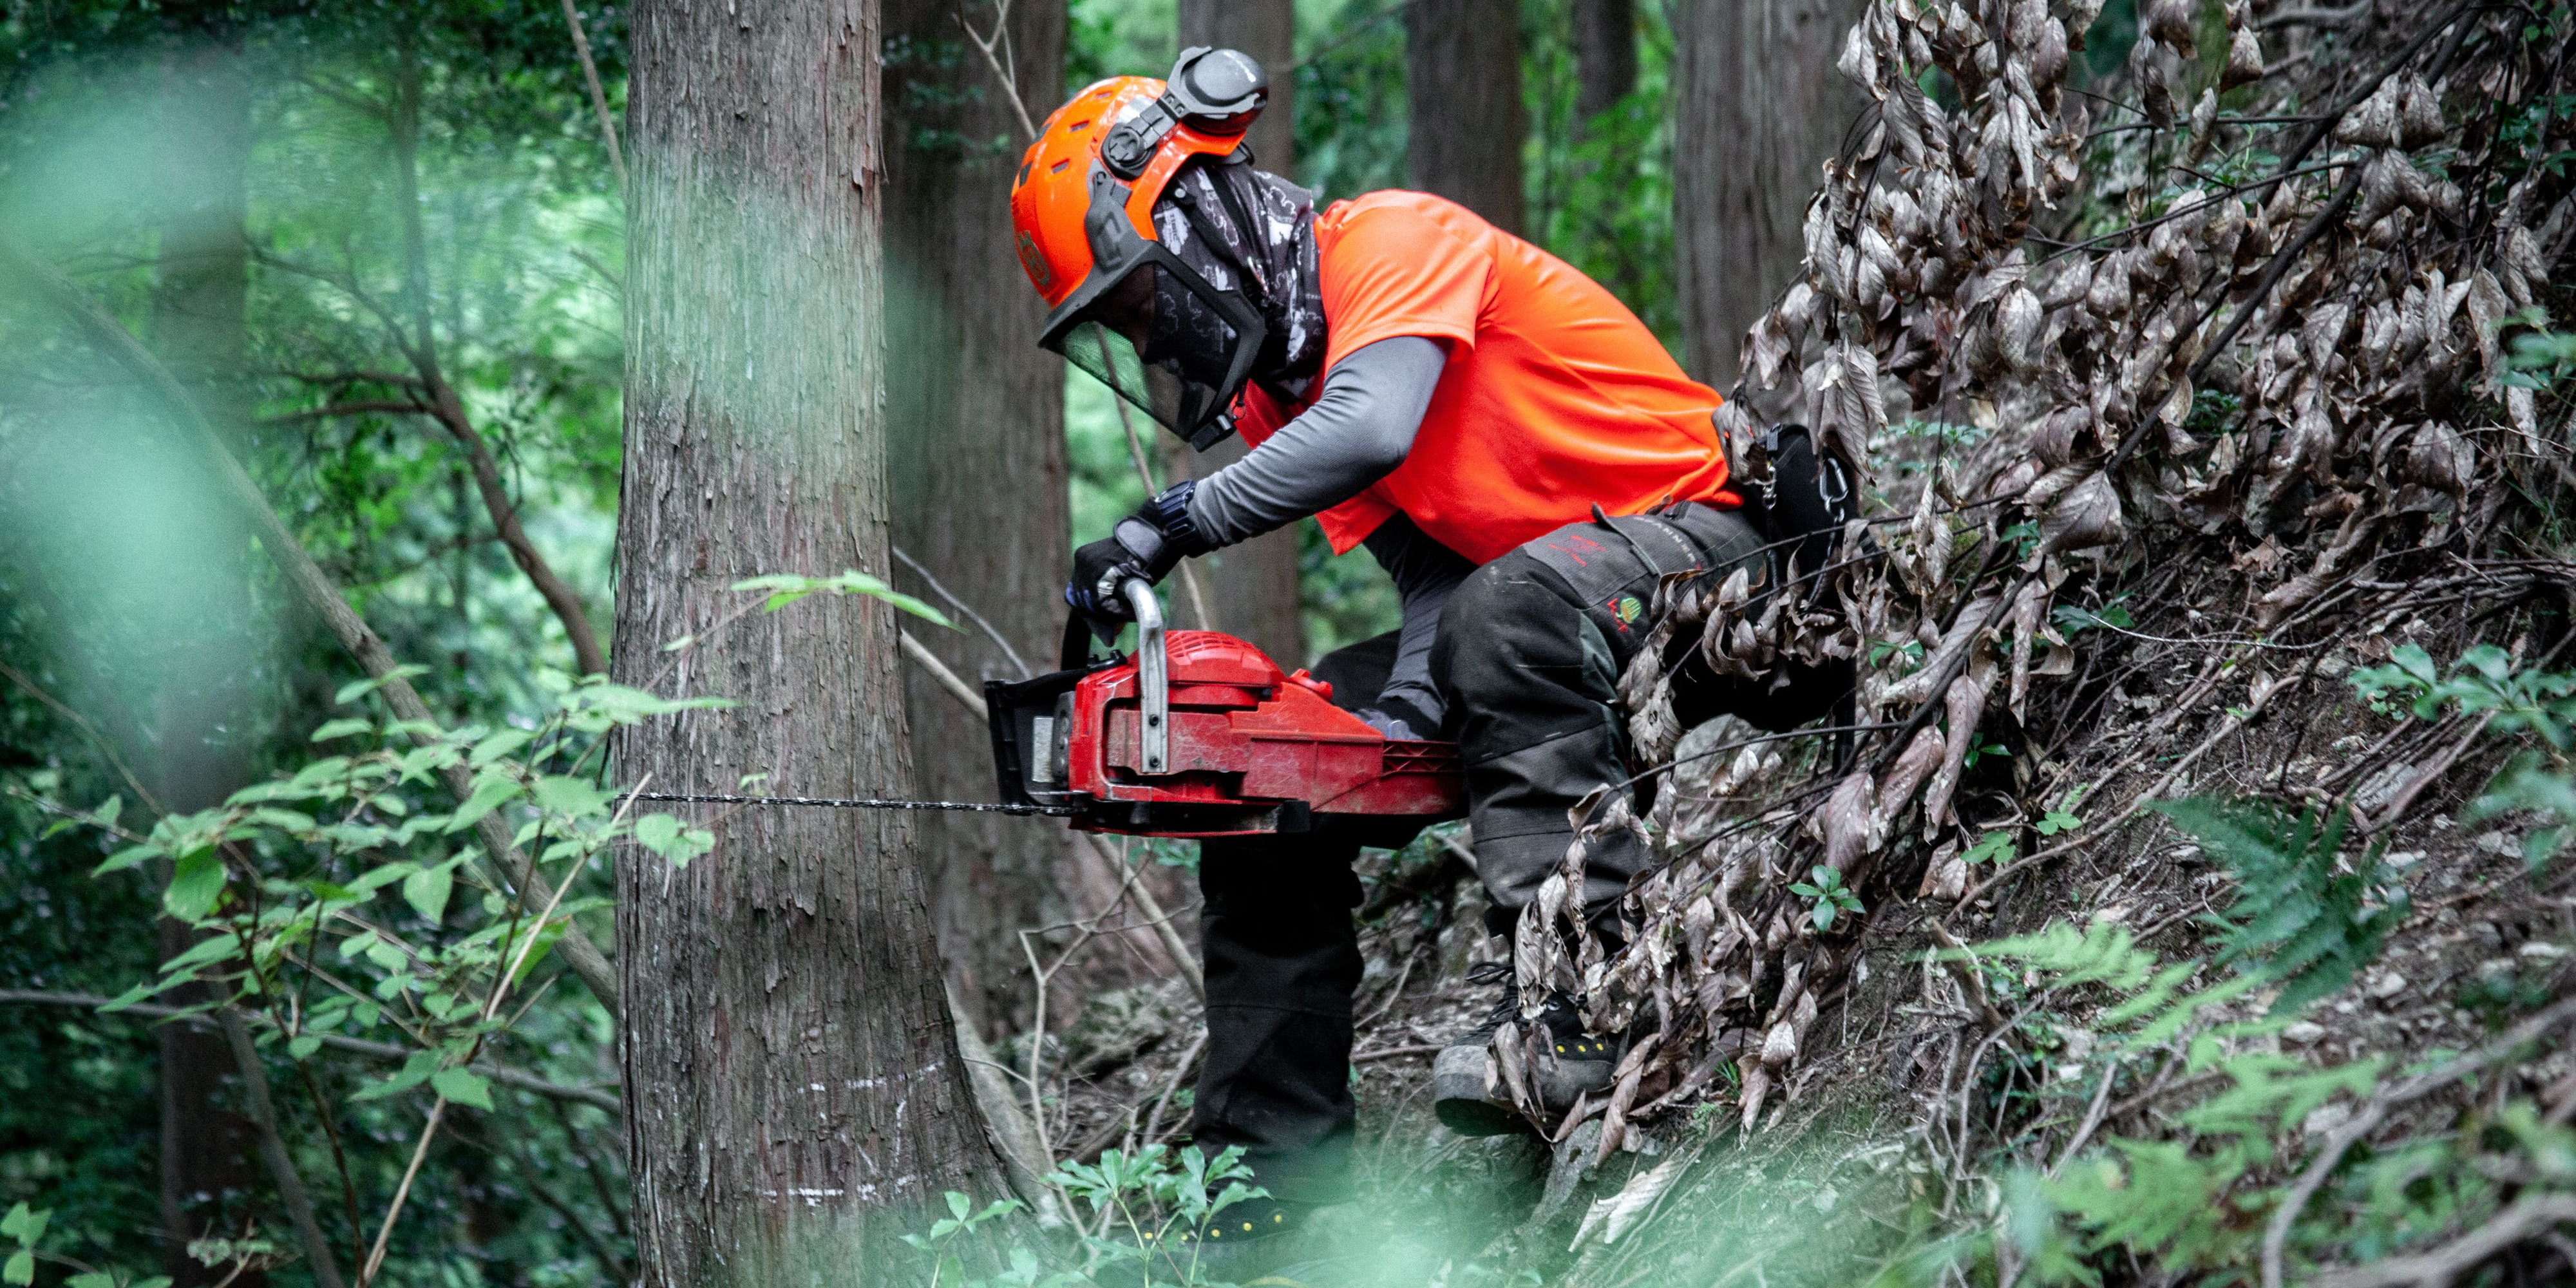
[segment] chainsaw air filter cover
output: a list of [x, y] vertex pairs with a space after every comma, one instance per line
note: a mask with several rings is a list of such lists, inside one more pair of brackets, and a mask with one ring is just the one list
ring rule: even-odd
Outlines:
[[[1431, 821], [1463, 815], [1463, 787], [1456, 747], [1446, 742], [1392, 740], [1331, 701], [1331, 687], [1302, 671], [1288, 676], [1260, 650], [1233, 636], [1211, 631], [1160, 631], [1158, 620], [1134, 657], [986, 688], [1001, 798], [1008, 803], [1074, 807], [1078, 829], [1139, 835], [1202, 837], [1305, 830], [1321, 815]], [[1155, 720], [1167, 721], [1160, 765], [1154, 768], [1149, 730]], [[1166, 691], [1152, 701], [1158, 679]], [[1164, 665], [1150, 664], [1158, 648]]]

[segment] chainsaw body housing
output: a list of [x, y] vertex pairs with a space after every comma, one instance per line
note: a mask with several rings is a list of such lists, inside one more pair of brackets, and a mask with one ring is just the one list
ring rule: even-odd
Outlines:
[[[1134, 656], [1016, 682], [989, 681], [985, 688], [1001, 798], [1009, 803], [1073, 808], [1076, 829], [1147, 836], [1203, 837], [1301, 831], [1329, 818], [1405, 820], [1421, 824], [1464, 815], [1463, 781], [1456, 746], [1447, 742], [1393, 740], [1331, 701], [1331, 687], [1301, 671], [1287, 675], [1259, 649], [1236, 637], [1213, 631], [1161, 631], [1158, 618]], [[1149, 733], [1157, 722], [1164, 728], [1159, 759]]]

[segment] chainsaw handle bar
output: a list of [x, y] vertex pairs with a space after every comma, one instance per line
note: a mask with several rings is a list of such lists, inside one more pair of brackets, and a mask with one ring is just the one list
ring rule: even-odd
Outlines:
[[[1119, 583], [1118, 593], [1132, 611], [1138, 624], [1137, 673], [1140, 704], [1140, 773], [1159, 774], [1168, 773], [1170, 693], [1165, 619], [1150, 582], [1141, 577], [1131, 576]], [[1061, 670], [1081, 671], [1089, 668], [1090, 633], [1079, 612], [1068, 619], [1061, 649]]]
[[1141, 714], [1139, 770], [1147, 775], [1168, 773], [1169, 723], [1169, 696], [1168, 656], [1164, 619], [1150, 584], [1140, 576], [1123, 581], [1119, 591], [1136, 616], [1139, 632], [1137, 655]]

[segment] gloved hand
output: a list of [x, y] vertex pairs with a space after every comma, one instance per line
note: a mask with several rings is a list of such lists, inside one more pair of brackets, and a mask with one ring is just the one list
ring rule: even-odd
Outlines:
[[1065, 601], [1105, 643], [1114, 639], [1122, 623], [1133, 618], [1133, 609], [1117, 591], [1129, 577], [1143, 577], [1150, 584], [1159, 583], [1182, 559], [1211, 549], [1189, 518], [1188, 503], [1196, 481], [1184, 479], [1156, 495], [1114, 526], [1111, 537], [1083, 545], [1075, 552], [1072, 575], [1065, 589]]
[[1425, 736], [1416, 732], [1404, 717], [1373, 708], [1362, 708], [1351, 713], [1390, 740], [1399, 741], [1422, 741]]
[[1353, 714], [1389, 739], [1399, 741], [1418, 741], [1438, 738], [1441, 722], [1402, 697], [1382, 696], [1373, 706], [1354, 710]]

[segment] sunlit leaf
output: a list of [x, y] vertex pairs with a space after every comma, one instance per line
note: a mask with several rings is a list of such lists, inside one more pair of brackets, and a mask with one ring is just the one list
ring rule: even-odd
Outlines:
[[452, 833], [471, 827], [500, 805], [520, 795], [523, 789], [517, 779], [503, 772], [488, 770], [476, 782], [467, 800], [450, 818], [445, 830]]
[[486, 1110], [493, 1108], [488, 1081], [481, 1076], [459, 1066], [441, 1070], [430, 1079], [433, 1089], [439, 1094], [454, 1102]]
[[175, 866], [173, 878], [164, 895], [164, 906], [171, 916], [185, 922], [195, 922], [212, 911], [221, 897], [226, 881], [226, 871], [220, 856], [211, 849], [203, 849], [180, 858]]
[[441, 921], [452, 890], [455, 859], [414, 872], [403, 880], [402, 897], [425, 920], [435, 925]]

